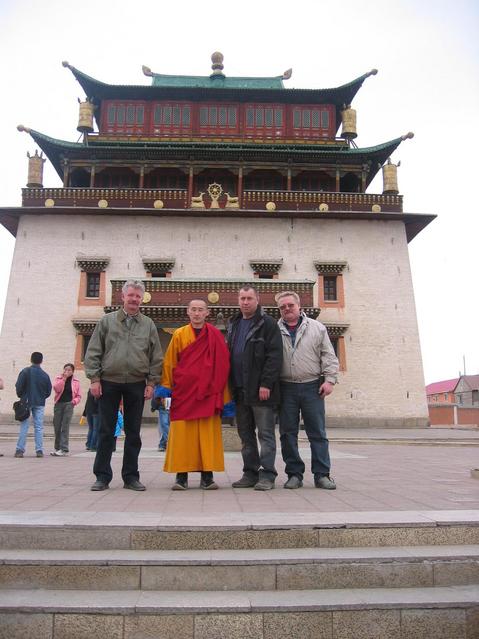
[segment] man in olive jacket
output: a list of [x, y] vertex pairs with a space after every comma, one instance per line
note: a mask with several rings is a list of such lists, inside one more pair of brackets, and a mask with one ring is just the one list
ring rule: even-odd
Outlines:
[[[245, 286], [239, 290], [239, 303], [240, 311], [231, 321], [228, 328], [227, 341], [231, 356], [231, 384], [236, 404], [236, 416], [238, 432], [242, 443], [243, 477], [231, 485], [236, 488], [254, 487], [255, 490], [269, 490], [273, 488], [277, 473], [275, 467], [276, 445], [274, 408], [279, 406], [279, 377], [283, 356], [281, 335], [276, 321], [262, 310], [256, 290], [250, 286]], [[258, 439], [260, 446], [258, 451]]]
[[89, 343], [84, 362], [86, 375], [91, 381], [90, 391], [94, 398], [99, 398], [100, 422], [96, 455], [93, 471], [97, 479], [90, 490], [99, 491], [107, 489], [112, 478], [111, 458], [115, 443], [114, 436], [120, 403], [123, 399], [125, 437], [122, 472], [124, 487], [142, 492], [146, 487], [139, 481], [138, 458], [141, 447], [140, 431], [144, 400], [151, 400], [155, 384], [159, 383], [163, 358], [157, 330], [153, 321], [138, 311], [145, 291], [143, 283], [139, 280], [128, 280], [122, 288], [123, 308], [103, 316], [97, 325]]

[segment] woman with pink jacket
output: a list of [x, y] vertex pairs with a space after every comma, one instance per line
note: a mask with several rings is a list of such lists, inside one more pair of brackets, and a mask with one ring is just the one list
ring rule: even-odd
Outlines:
[[68, 454], [69, 450], [69, 429], [73, 413], [73, 408], [81, 401], [80, 384], [78, 379], [73, 377], [74, 369], [74, 364], [68, 363], [64, 365], [62, 374], [56, 376], [53, 385], [53, 389], [55, 393], [54, 402], [54, 417], [53, 421], [54, 425], [55, 440], [54, 449], [50, 454], [54, 456], [64, 456]]

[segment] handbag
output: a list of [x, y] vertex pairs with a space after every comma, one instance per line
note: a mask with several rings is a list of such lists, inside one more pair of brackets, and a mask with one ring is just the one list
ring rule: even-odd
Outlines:
[[13, 403], [14, 417], [16, 421], [23, 421], [29, 418], [30, 414], [30, 410], [29, 403], [27, 398], [23, 398]]
[[30, 383], [31, 370], [28, 368], [27, 379], [27, 395], [18, 400], [13, 403], [14, 417], [16, 421], [22, 422], [30, 417], [30, 407], [29, 403], [28, 394]]

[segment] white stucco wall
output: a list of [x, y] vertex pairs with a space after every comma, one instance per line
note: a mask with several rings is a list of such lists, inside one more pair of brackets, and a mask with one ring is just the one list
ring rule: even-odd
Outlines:
[[[27, 215], [22, 217], [18, 230], [0, 344], [2, 367], [0, 374], [5, 380], [1, 413], [9, 413], [14, 396], [13, 385], [20, 369], [28, 365], [30, 353], [37, 349], [45, 353], [44, 368], [52, 376], [60, 371], [65, 362], [73, 361], [76, 335], [71, 319], [97, 317], [100, 311], [94, 307], [77, 307], [80, 271], [76, 264], [76, 256], [108, 256], [106, 301], [111, 301], [110, 278], [145, 277], [142, 257], [175, 257], [174, 278], [251, 277], [250, 259], [284, 258], [278, 279], [318, 279], [313, 260], [349, 262], [344, 274], [345, 309], [324, 309], [319, 321], [350, 323], [345, 338], [347, 371], [341, 374], [340, 382], [327, 402], [330, 423], [337, 425], [425, 425], [428, 417], [410, 268], [404, 226], [401, 222], [305, 219], [298, 220], [271, 218], [244, 219], [238, 218], [153, 217], [135, 216], [126, 211], [118, 216]], [[53, 400], [48, 400], [47, 413], [52, 413]], [[85, 391], [88, 383], [80, 373]]]

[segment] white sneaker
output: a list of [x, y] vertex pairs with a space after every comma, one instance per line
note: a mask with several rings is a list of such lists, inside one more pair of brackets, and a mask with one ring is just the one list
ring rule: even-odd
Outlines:
[[62, 450], [55, 450], [50, 453], [53, 456], [64, 456], [67, 454]]

